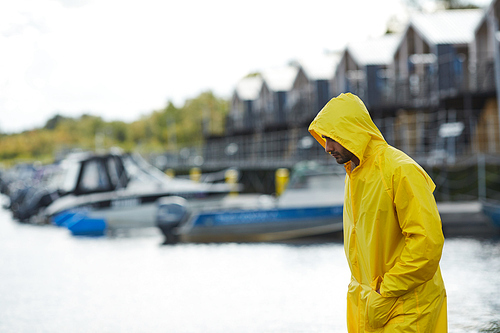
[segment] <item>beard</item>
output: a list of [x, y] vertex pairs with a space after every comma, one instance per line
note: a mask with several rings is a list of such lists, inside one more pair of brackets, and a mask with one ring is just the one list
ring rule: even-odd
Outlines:
[[338, 151], [331, 154], [336, 160], [337, 163], [340, 164], [344, 164], [348, 162], [352, 159], [354, 155], [349, 151], [345, 149], [342, 150], [344, 151]]

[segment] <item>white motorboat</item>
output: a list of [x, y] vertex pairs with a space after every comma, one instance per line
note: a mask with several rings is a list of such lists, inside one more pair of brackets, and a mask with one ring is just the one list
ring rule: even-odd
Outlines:
[[140, 156], [133, 154], [110, 153], [104, 154], [91, 154], [85, 153], [71, 155], [60, 163], [60, 171], [53, 181], [53, 187], [58, 189], [59, 197], [39, 212], [38, 217], [47, 221], [57, 220], [62, 222], [61, 215], [79, 213], [89, 218], [99, 218], [104, 220], [108, 229], [156, 227], [157, 203], [158, 198], [169, 196], [182, 197], [189, 201], [207, 202], [220, 200], [235, 188], [225, 183], [200, 183], [187, 179], [171, 178], [145, 161]]

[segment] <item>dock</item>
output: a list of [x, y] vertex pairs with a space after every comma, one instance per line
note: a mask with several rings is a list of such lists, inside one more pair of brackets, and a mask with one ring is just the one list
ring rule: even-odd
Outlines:
[[444, 237], [491, 237], [500, 236], [500, 229], [495, 227], [489, 218], [482, 211], [482, 206], [480, 201], [459, 201], [455, 202], [438, 202], [438, 209], [440, 213], [442, 222]]

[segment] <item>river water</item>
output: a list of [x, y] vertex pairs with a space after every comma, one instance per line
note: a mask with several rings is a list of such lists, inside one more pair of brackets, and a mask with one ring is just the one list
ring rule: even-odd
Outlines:
[[[121, 235], [111, 238], [79, 238], [71, 236], [66, 229], [49, 226], [22, 225], [12, 220], [8, 211], [0, 210], [0, 332], [182, 332], [288, 332], [346, 332], [345, 315], [345, 303], [349, 274], [341, 242], [329, 241], [304, 244], [180, 244], [173, 246], [161, 246], [162, 237], [156, 230], [134, 235]], [[500, 319], [500, 241], [456, 238], [446, 240], [441, 266], [447, 288], [449, 307], [449, 332], [479, 332]]]

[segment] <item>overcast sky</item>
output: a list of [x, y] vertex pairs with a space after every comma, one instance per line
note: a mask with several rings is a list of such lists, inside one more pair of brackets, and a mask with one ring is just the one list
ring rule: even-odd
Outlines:
[[287, 64], [290, 59], [311, 57], [325, 51], [341, 49], [350, 41], [384, 34], [390, 17], [405, 15], [401, 0], [311, 0], [305, 1], [283, 0], [136, 0], [0, 0], [0, 132], [15, 132], [41, 126], [51, 117], [58, 113], [69, 116], [77, 116], [86, 113], [102, 116], [106, 120], [134, 121], [142, 115], [163, 108], [170, 99], [178, 106], [182, 106], [185, 100], [197, 96], [201, 91], [211, 90], [221, 97], [229, 98], [237, 82], [248, 73]]

